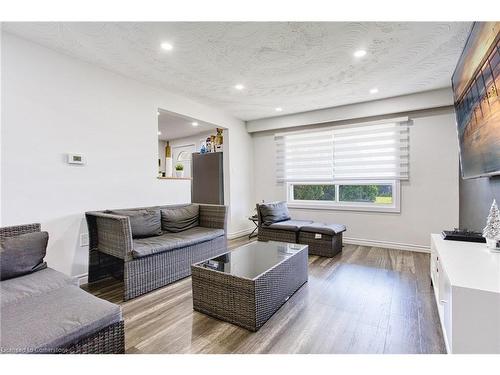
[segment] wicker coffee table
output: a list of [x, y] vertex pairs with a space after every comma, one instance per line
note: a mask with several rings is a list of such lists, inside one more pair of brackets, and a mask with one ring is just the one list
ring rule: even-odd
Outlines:
[[233, 251], [191, 266], [192, 273], [193, 309], [211, 316], [243, 327], [252, 331], [257, 331], [308, 279], [308, 245], [271, 242], [254, 242], [238, 248]]

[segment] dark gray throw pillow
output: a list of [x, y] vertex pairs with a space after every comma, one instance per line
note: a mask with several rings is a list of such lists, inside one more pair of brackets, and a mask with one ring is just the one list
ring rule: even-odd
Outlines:
[[194, 227], [199, 226], [199, 205], [195, 204], [192, 204], [187, 206], [179, 207], [166, 208], [161, 210], [161, 214], [162, 230], [169, 232], [180, 232]]
[[122, 216], [128, 216], [130, 221], [131, 229], [133, 238], [141, 238], [162, 235], [161, 226], [161, 218], [159, 209], [132, 209], [130, 210], [118, 210], [110, 211], [109, 213]]
[[0, 239], [0, 280], [4, 280], [24, 275], [46, 268], [47, 266], [43, 259], [45, 257], [49, 234], [45, 232], [36, 232], [24, 234], [12, 237], [7, 237]]
[[277, 222], [279, 222], [291, 219], [286, 202], [277, 202], [273, 203], [270, 203], [259, 205], [260, 212], [263, 225], [267, 226]]

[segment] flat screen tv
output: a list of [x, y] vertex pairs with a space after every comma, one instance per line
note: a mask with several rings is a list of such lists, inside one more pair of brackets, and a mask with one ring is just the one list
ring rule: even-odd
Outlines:
[[475, 22], [472, 27], [464, 48], [452, 77], [452, 83], [459, 141], [462, 178], [471, 178], [496, 175], [500, 174], [500, 22]]

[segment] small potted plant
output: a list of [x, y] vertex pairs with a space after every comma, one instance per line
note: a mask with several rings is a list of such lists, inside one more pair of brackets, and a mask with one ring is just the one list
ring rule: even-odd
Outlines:
[[177, 179], [178, 178], [182, 178], [184, 175], [184, 166], [181, 164], [176, 164], [175, 169]]

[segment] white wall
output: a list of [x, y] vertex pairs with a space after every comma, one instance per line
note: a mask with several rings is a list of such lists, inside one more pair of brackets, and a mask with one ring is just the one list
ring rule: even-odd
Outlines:
[[[89, 210], [186, 202], [190, 200], [189, 181], [166, 181], [157, 179], [157, 107], [228, 128], [232, 134], [228, 152], [231, 156], [229, 232], [237, 232], [249, 226], [247, 216], [253, 204], [252, 177], [252, 142], [242, 122], [216, 109], [159, 89], [153, 88], [111, 72], [66, 56], [4, 32], [2, 39], [2, 77], [1, 214], [2, 226], [41, 221], [43, 229], [49, 231], [50, 237], [47, 259], [50, 266], [68, 274], [75, 275], [87, 273], [88, 248], [79, 246], [79, 234], [87, 231], [83, 213]], [[87, 158], [87, 166], [71, 166], [65, 163], [64, 158], [66, 152], [82, 152]]]
[[394, 97], [375, 100], [316, 110], [294, 114], [248, 121], [246, 125], [249, 132], [254, 132], [301, 126], [313, 124], [329, 123], [335, 121], [342, 121], [368, 117], [380, 116], [408, 111], [427, 110], [425, 109], [443, 107], [453, 105], [453, 94], [451, 88], [444, 88], [433, 90]]
[[[389, 246], [406, 249], [414, 249], [427, 248], [430, 244], [430, 233], [438, 233], [447, 228], [458, 227], [459, 187], [458, 176], [458, 146], [454, 114], [451, 108], [445, 109], [408, 113], [413, 122], [410, 128], [410, 179], [401, 183], [401, 213], [386, 213], [299, 209], [291, 210], [292, 218], [309, 219], [319, 221], [341, 223], [347, 226], [346, 238], [352, 242]], [[275, 158], [274, 131], [253, 133], [255, 175], [255, 201], [286, 200], [285, 189], [282, 185], [277, 185], [275, 177]]]
[[215, 128], [212, 130], [206, 131], [201, 133], [186, 137], [178, 138], [170, 140], [170, 145], [173, 147], [177, 147], [192, 144], [194, 144], [196, 152], [200, 152], [200, 144], [202, 140], [205, 141], [209, 136], [214, 135], [216, 134], [216, 130]]
[[[176, 147], [186, 145], [193, 144], [195, 145], [195, 149], [198, 153], [200, 146], [201, 139], [205, 140], [208, 136], [216, 133], [215, 127], [213, 130], [209, 131], [201, 132], [197, 134], [190, 136], [169, 140], [170, 147]], [[162, 140], [158, 140], [158, 156], [161, 160], [161, 170], [165, 172], [165, 153], [166, 141]]]

